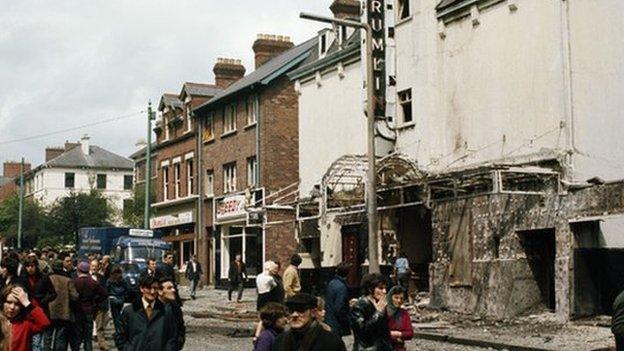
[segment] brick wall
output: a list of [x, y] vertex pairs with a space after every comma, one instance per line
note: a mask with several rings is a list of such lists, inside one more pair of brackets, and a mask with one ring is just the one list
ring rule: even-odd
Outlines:
[[276, 210], [272, 209], [267, 211], [267, 222], [270, 224], [265, 227], [266, 253], [266, 259], [280, 261], [282, 270], [288, 266], [291, 256], [296, 253], [298, 244], [295, 238], [295, 215], [294, 211], [284, 210]]
[[[3, 167], [3, 176], [8, 177], [15, 177], [19, 176], [20, 172], [20, 162], [4, 162]], [[31, 164], [29, 163], [24, 163], [24, 172], [28, 172], [31, 168]]]

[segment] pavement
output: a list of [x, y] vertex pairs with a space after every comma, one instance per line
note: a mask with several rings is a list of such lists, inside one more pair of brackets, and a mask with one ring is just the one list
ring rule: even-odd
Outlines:
[[[414, 340], [408, 344], [408, 350], [469, 350], [550, 351], [554, 350], [583, 351], [614, 350], [614, 340], [605, 318], [560, 324], [553, 314], [547, 313], [500, 321], [489, 321], [476, 316], [462, 315], [449, 312], [432, 310], [421, 303], [416, 306], [410, 306], [416, 336]], [[246, 289], [241, 303], [227, 301], [227, 291], [206, 288], [198, 291], [196, 300], [190, 300], [188, 288], [180, 286], [180, 294], [185, 301], [183, 308], [187, 325], [187, 345], [184, 350], [220, 350], [219, 342], [225, 342], [226, 349], [230, 351], [235, 344], [240, 350], [251, 349], [251, 339], [257, 318], [255, 307], [256, 295], [254, 289]], [[344, 338], [347, 345], [352, 344], [352, 338]], [[211, 348], [205, 348], [206, 342], [210, 344]]]

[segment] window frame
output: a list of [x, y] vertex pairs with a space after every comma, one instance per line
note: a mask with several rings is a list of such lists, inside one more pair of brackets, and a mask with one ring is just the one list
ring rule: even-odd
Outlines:
[[257, 122], [257, 118], [256, 99], [252, 96], [250, 96], [246, 101], [247, 122], [247, 126], [255, 125]]
[[[415, 123], [414, 122], [413, 103], [413, 95], [412, 88], [408, 88], [397, 92], [397, 99], [399, 110], [399, 123], [402, 125], [407, 125]], [[409, 120], [405, 120], [408, 115], [405, 112], [407, 109], [409, 112]], [[408, 103], [409, 105], [409, 109], [405, 108]]]
[[237, 110], [235, 104], [230, 104], [223, 109], [223, 135], [232, 133], [236, 131], [236, 126]]
[[[64, 187], [64, 188], [69, 189], [75, 189], [75, 172], [65, 172]], [[69, 176], [71, 176], [71, 185], [68, 185]]]
[[208, 142], [213, 140], [215, 139], [214, 128], [214, 118], [215, 114], [214, 112], [210, 112], [207, 117], [203, 126], [203, 131], [202, 138], [204, 142]]
[[[101, 190], [106, 190], [107, 188], [107, 175], [102, 173], [98, 173], [100, 174], [96, 174], [96, 189]], [[100, 184], [100, 183], [103, 178], [103, 185]]]
[[185, 160], [186, 166], [187, 192], [187, 196], [190, 196], [194, 194], [194, 162], [192, 157], [190, 157]]
[[[124, 190], [132, 190], [134, 186], [134, 179], [133, 175], [125, 175], [123, 176], [124, 184]], [[129, 188], [128, 185], [127, 179], [131, 180], [130, 181], [129, 184]]]
[[247, 158], [247, 186], [252, 187], [257, 186], [258, 181], [257, 164], [257, 160], [256, 156], [252, 156]]
[[[397, 0], [397, 8], [396, 17], [397, 15], [396, 22], [405, 21], [412, 17], [411, 8], [411, 1], [409, 0]], [[403, 15], [403, 12], [406, 12], [406, 15]]]
[[169, 193], [168, 195], [169, 187], [169, 180], [170, 182], [169, 175], [169, 167], [170, 166], [166, 165], [161, 167], [163, 182], [163, 200], [165, 200], [165, 201], [169, 199]]
[[181, 189], [181, 169], [180, 162], [175, 162], [177, 163], [173, 163], [174, 171], [174, 198], [176, 199], [180, 197]]
[[223, 165], [223, 194], [231, 193], [237, 191], [237, 166], [236, 162], [232, 162]]
[[214, 195], [214, 170], [212, 169], [208, 169], [207, 171], [206, 169], [206, 174], [205, 195], [208, 197], [213, 197]]

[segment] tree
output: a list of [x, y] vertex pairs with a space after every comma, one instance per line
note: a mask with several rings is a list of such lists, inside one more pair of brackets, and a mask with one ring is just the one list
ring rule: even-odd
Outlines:
[[114, 210], [98, 190], [92, 190], [88, 193], [72, 193], [68, 196], [60, 199], [51, 207], [49, 212], [52, 234], [61, 242], [65, 244], [70, 244], [77, 243], [78, 230], [83, 227], [92, 227], [111, 226], [110, 221], [114, 213]]
[[[132, 198], [125, 200], [123, 208], [123, 219], [125, 224], [131, 227], [142, 228], [144, 223], [144, 214], [145, 192], [145, 186], [141, 185], [135, 185]], [[156, 201], [156, 197], [153, 183], [151, 183], [150, 192], [150, 203], [154, 203]], [[150, 207], [149, 213], [150, 217], [153, 213], [153, 209]]]
[[[49, 222], [44, 208], [31, 197], [24, 199], [23, 208], [22, 239], [22, 247], [27, 248], [32, 248], [39, 245], [41, 240], [48, 237]], [[16, 192], [0, 203], [0, 236], [7, 240], [6, 245], [17, 247], [17, 238], [19, 215], [19, 194]]]

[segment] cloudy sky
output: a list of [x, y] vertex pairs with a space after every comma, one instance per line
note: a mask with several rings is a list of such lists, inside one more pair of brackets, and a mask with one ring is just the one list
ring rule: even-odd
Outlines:
[[[316, 33], [324, 25], [299, 19], [297, 14], [302, 11], [330, 15], [329, 6], [332, 0], [240, 0], [236, 1], [196, 0], [165, 1], [161, 0], [3, 0], [0, 15], [0, 137], [0, 161], [25, 159], [36, 165], [43, 162], [45, 146], [61, 146], [65, 140], [77, 140], [85, 133], [91, 136], [92, 143], [126, 156], [136, 150], [135, 143], [140, 138], [145, 138], [145, 115], [141, 114], [150, 98], [156, 105], [162, 92], [179, 92], [184, 81], [212, 83], [214, 79], [212, 69], [217, 57], [241, 58], [249, 73], [253, 68], [252, 44], [258, 33], [290, 35], [295, 43], [300, 43]], [[117, 118], [127, 116], [111, 122], [50, 135], [55, 132]]]

